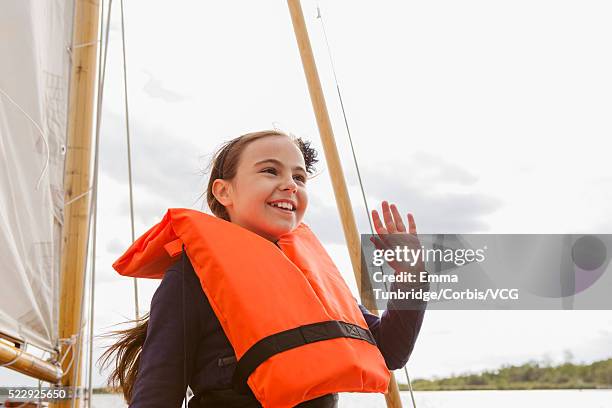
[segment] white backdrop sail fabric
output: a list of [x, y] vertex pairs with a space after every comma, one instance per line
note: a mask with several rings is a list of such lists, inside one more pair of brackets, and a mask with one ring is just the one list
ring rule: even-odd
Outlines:
[[59, 287], [61, 228], [63, 216], [63, 182], [70, 67], [69, 49], [72, 44], [73, 1], [57, 0], [4, 0], [0, 7], [0, 331], [46, 349], [56, 349], [58, 337]]

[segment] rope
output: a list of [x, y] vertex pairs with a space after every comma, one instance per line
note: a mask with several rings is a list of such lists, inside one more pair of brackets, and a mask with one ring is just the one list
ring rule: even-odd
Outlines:
[[[121, 0], [121, 31], [122, 43], [123, 65], [124, 87], [125, 110], [126, 124], [127, 147], [128, 163], [128, 170], [130, 206], [131, 234], [132, 242], [136, 241], [135, 240], [134, 214], [133, 195], [132, 167], [131, 158], [131, 153], [130, 132], [129, 119], [128, 96], [127, 70], [126, 55], [125, 31], [124, 14], [124, 2]], [[137, 278], [133, 278], [134, 288], [135, 311], [136, 319], [137, 321], [139, 318], [138, 285]]]
[[94, 41], [86, 43], [76, 45], [70, 48], [70, 50], [78, 49], [81, 48], [94, 45], [100, 43], [100, 40], [96, 40], [98, 41]]
[[[326, 31], [323, 16], [319, 6], [317, 3], [317, 14], [316, 18], [320, 20], [323, 33], [336, 87], [338, 97], [350, 146], [359, 184], [360, 189], [364, 205], [366, 209], [367, 217], [370, 229], [371, 235], [375, 235], [373, 225], [370, 216], [370, 212], [366, 197], [362, 179], [353, 143], [347, 116], [344, 105], [339, 83], [336, 72], [331, 50]], [[410, 379], [406, 365], [404, 367], [404, 371], [408, 382], [410, 395], [412, 400], [413, 407], [416, 408], [416, 404]], [[385, 280], [385, 288], [388, 292], [387, 282]]]
[[27, 346], [27, 342], [24, 342], [20, 348], [19, 347], [19, 351], [16, 355], [14, 359], [6, 363], [0, 364], [0, 368], [3, 367], [8, 367], [16, 363], [23, 355]]
[[64, 365], [62, 364], [69, 353], [72, 355], [69, 363], [62, 375], [62, 379], [69, 373], [71, 368], [74, 361], [74, 357], [75, 353], [74, 351], [70, 353], [74, 348], [77, 338], [80, 338], [80, 329], [79, 333], [71, 336], [70, 338], [60, 339], [60, 343], [67, 344], [68, 346], [60, 360], [60, 365]]
[[96, 41], [80, 44], [73, 46], [65, 48], [69, 55], [71, 63], [72, 63], [73, 53], [74, 50], [82, 48], [87, 47], [98, 44], [101, 41], [100, 40]]
[[73, 198], [64, 204], [64, 208], [81, 198], [87, 195], [91, 192], [92, 188], [91, 186], [89, 189], [77, 196]]
[[40, 187], [40, 184], [48, 168], [49, 163], [50, 159], [50, 151], [48, 141], [46, 136], [40, 125], [36, 121], [16, 102], [12, 99], [10, 95], [0, 88], [0, 93], [16, 107], [34, 126], [40, 134], [45, 146], [46, 154], [46, 158], [45, 163], [37, 181], [35, 191], [38, 191]]

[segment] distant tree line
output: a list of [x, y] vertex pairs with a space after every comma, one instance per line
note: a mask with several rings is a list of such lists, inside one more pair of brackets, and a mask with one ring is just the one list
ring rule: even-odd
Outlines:
[[[612, 388], [612, 358], [586, 365], [567, 363], [556, 366], [545, 365], [532, 361], [519, 366], [502, 366], [499, 370], [487, 371], [477, 374], [468, 374], [439, 379], [417, 379], [412, 382], [413, 389], [425, 391], [446, 390], [489, 390], [524, 389], [579, 389]], [[400, 390], [408, 390], [407, 384], [400, 384]]]

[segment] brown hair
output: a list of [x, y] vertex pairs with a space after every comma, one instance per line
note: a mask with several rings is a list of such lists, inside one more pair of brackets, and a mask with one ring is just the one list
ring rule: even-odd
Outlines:
[[147, 314], [138, 319], [126, 322], [136, 325], [128, 329], [113, 331], [103, 337], [119, 337], [117, 341], [106, 350], [98, 360], [101, 364], [102, 368], [109, 366], [113, 360], [112, 357], [116, 352], [115, 366], [108, 379], [108, 386], [114, 389], [121, 388], [125, 401], [129, 404], [132, 397], [133, 388], [138, 371], [140, 360], [140, 353], [145, 342], [148, 326], [148, 321], [149, 315]]
[[[301, 151], [306, 165], [306, 170], [309, 175], [314, 172], [314, 164], [318, 162], [316, 150], [310, 147], [310, 142], [286, 133], [275, 130], [265, 130], [242, 135], [225, 143], [219, 148], [211, 161], [210, 177], [206, 193], [208, 206], [215, 216], [230, 221], [229, 216], [225, 208], [212, 193], [213, 182], [217, 179], [231, 180], [235, 177], [241, 154], [245, 147], [253, 141], [269, 136], [286, 136], [291, 138]], [[116, 354], [115, 365], [108, 379], [108, 385], [113, 388], [121, 388], [125, 401], [129, 404], [132, 398], [133, 389], [138, 372], [141, 351], [145, 341], [148, 327], [148, 314], [139, 319], [127, 322], [135, 325], [134, 327], [109, 333], [104, 337], [118, 337], [118, 340], [103, 353], [99, 360], [103, 368], [111, 364], [113, 355]]]

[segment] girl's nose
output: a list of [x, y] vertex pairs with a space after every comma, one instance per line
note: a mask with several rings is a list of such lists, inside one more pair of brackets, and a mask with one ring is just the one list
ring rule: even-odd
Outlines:
[[284, 180], [283, 184], [282, 185], [282, 190], [289, 190], [294, 192], [297, 191], [298, 186], [297, 185], [296, 181], [292, 178], [294, 177], [292, 176], [288, 179]]

